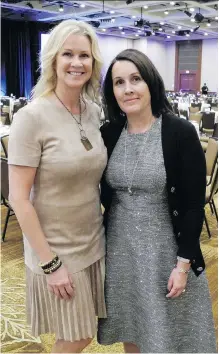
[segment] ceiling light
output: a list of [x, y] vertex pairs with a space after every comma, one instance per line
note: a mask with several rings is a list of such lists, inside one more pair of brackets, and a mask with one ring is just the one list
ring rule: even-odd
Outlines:
[[195, 21], [198, 22], [203, 22], [201, 21], [205, 18], [204, 17], [200, 12], [198, 13], [196, 13], [194, 17]]
[[133, 14], [132, 18], [136, 18], [135, 14], [134, 16]]
[[190, 32], [194, 32], [194, 30], [192, 29], [190, 29]]
[[211, 25], [211, 21], [209, 19], [207, 25], [209, 28]]
[[160, 31], [164, 30], [160, 27], [159, 30]]
[[182, 27], [183, 26], [178, 26], [178, 29], [181, 29]]
[[164, 14], [167, 15], [170, 13], [168, 11], [164, 11]]
[[155, 32], [152, 32], [153, 37], [155, 34]]
[[199, 26], [198, 26], [194, 28], [194, 32], [195, 32], [201, 27]]
[[187, 33], [186, 36], [189, 37], [190, 37], [190, 34]]
[[174, 29], [172, 32], [174, 35], [176, 33]]
[[140, 36], [138, 35], [140, 34], [135, 34], [136, 37]]
[[172, 1], [171, 0], [170, 5], [175, 5], [175, 3], [176, 2]]
[[142, 7], [145, 9], [148, 9], [148, 6], [146, 5]]
[[193, 8], [188, 9], [191, 11], [189, 12], [194, 12], [196, 10]]
[[81, 4], [80, 7], [84, 8], [86, 5], [85, 4]]
[[111, 23], [114, 23], [115, 22], [115, 18], [112, 18], [111, 21]]
[[59, 6], [59, 11], [62, 12], [64, 11], [63, 5], [61, 3]]
[[217, 17], [216, 15], [215, 20], [218, 20], [218, 16]]
[[191, 22], [195, 22], [195, 19], [193, 18], [191, 18]]
[[120, 33], [124, 35], [126, 33], [123, 31]]
[[168, 35], [167, 38], [171, 38], [172, 37]]
[[140, 30], [138, 30], [138, 33], [142, 33], [142, 31]]
[[111, 10], [110, 13], [113, 14], [116, 12], [113, 10]]
[[160, 22], [161, 25], [164, 25], [164, 22]]
[[204, 35], [207, 36], [208, 36], [208, 33], [205, 32]]
[[107, 30], [104, 28], [102, 28], [102, 31], [105, 32]]
[[122, 30], [124, 28], [121, 26], [119, 26], [119, 29]]

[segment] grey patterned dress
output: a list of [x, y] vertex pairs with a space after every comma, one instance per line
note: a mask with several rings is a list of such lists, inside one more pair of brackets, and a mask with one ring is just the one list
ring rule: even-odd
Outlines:
[[[106, 176], [108, 183], [114, 190], [112, 205], [110, 210], [107, 237], [106, 279], [105, 287], [107, 310], [107, 319], [100, 319], [98, 327], [98, 341], [102, 344], [111, 344], [117, 342], [131, 342], [137, 345], [142, 353], [216, 353], [215, 334], [209, 292], [206, 277], [203, 273], [197, 278], [192, 271], [189, 273], [187, 286], [184, 294], [175, 299], [166, 299], [168, 279], [176, 262], [177, 247], [168, 210], [166, 184], [166, 175], [163, 157], [161, 139], [161, 117], [155, 121], [149, 132], [136, 134], [126, 134], [125, 128], [123, 131], [109, 161]], [[127, 190], [127, 182], [124, 176], [125, 135], [127, 140], [127, 150], [126, 173], [129, 183], [143, 143], [145, 146], [134, 175], [132, 187], [134, 193], [130, 196]]]

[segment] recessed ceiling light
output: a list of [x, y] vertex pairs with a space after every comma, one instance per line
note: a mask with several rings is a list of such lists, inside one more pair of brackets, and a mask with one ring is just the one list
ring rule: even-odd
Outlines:
[[119, 26], [119, 29], [122, 30], [124, 28], [121, 26]]
[[194, 30], [192, 29], [190, 29], [190, 32], [194, 32]]
[[204, 33], [205, 36], [208, 36], [208, 33]]
[[133, 14], [132, 18], [136, 18], [135, 14], [134, 16]]
[[64, 11], [64, 8], [62, 4], [60, 4], [59, 7], [59, 11], [62, 12]]
[[159, 31], [162, 31], [164, 29], [160, 28], [159, 27]]
[[164, 11], [164, 14], [167, 15], [170, 13], [168, 11]]
[[191, 11], [189, 12], [194, 12], [196, 10], [193, 8], [188, 9]]
[[145, 9], [147, 9], [149, 7], [146, 5], [142, 7]]
[[187, 33], [186, 36], [189, 37], [190, 37], [190, 34]]
[[124, 35], [126, 33], [123, 31], [120, 33]]
[[218, 20], [218, 16], [217, 17], [216, 15], [215, 20]]
[[160, 22], [161, 25], [164, 25], [164, 22]]
[[110, 13], [113, 14], [116, 12], [113, 10], [111, 10]]
[[138, 33], [142, 33], [142, 31], [140, 30], [138, 30]]
[[170, 5], [175, 5], [175, 3], [176, 2], [172, 1], [171, 0]]
[[104, 28], [101, 30], [104, 32], [107, 30]]
[[195, 22], [195, 19], [193, 18], [191, 18], [191, 22]]
[[209, 28], [211, 25], [211, 23], [209, 19], [207, 25]]
[[115, 18], [112, 18], [111, 21], [113, 24], [115, 22]]
[[140, 36], [138, 35], [140, 34], [135, 34], [136, 37]]
[[172, 37], [168, 35], [167, 38], [171, 38]]
[[175, 34], [175, 30], [173, 30], [172, 33]]
[[84, 8], [86, 5], [85, 4], [81, 4], [80, 7]]
[[178, 29], [181, 29], [183, 27], [179, 26], [178, 25]]
[[155, 32], [152, 32], [153, 37], [155, 34]]

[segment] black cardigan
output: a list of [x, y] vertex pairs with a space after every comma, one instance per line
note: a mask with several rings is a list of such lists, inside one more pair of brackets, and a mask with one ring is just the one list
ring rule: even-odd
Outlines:
[[[205, 267], [204, 260], [201, 251], [199, 241], [204, 218], [205, 195], [206, 185], [206, 166], [205, 157], [198, 137], [194, 126], [189, 122], [183, 119], [177, 117], [171, 113], [162, 114], [162, 146], [167, 179], [167, 183], [168, 203], [174, 232], [178, 246], [178, 250], [177, 255], [191, 260], [191, 266], [194, 272], [197, 276], [201, 274]], [[113, 123], [111, 122], [103, 125], [101, 128], [102, 137], [108, 152], [108, 159], [109, 159], [122, 131], [124, 124]], [[104, 223], [107, 229], [108, 210], [109, 211], [112, 199], [113, 190], [107, 185], [104, 172], [101, 182], [101, 201], [105, 209], [104, 216]]]

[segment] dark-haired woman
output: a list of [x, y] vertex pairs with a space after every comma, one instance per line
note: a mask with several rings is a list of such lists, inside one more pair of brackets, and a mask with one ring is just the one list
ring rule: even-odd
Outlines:
[[104, 217], [107, 233], [106, 289], [107, 319], [99, 319], [98, 339], [101, 344], [124, 343], [125, 352], [166, 353], [211, 353], [216, 351], [214, 325], [207, 281], [204, 272], [205, 265], [200, 248], [199, 239], [202, 228], [204, 212], [206, 173], [205, 158], [196, 131], [190, 123], [174, 116], [166, 99], [163, 81], [153, 64], [143, 53], [130, 49], [122, 52], [114, 59], [108, 70], [104, 84], [104, 96], [107, 116], [110, 122], [102, 127], [102, 135], [108, 151], [109, 162], [102, 181], [102, 202], [105, 208]]

